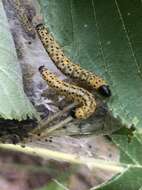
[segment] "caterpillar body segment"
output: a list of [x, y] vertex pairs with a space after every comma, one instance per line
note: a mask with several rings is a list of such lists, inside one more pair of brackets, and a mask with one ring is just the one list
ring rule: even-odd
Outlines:
[[46, 68], [43, 66], [42, 65], [39, 69], [40, 73], [41, 73], [42, 77], [48, 84], [51, 87], [59, 94], [65, 96], [66, 98], [75, 102], [78, 103], [79, 107], [75, 109], [75, 118], [80, 119], [86, 119], [94, 113], [96, 108], [96, 102], [92, 94], [86, 90], [80, 87], [64, 82], [59, 79], [52, 73]]
[[36, 34], [36, 32], [31, 20], [31, 18], [29, 18], [29, 17], [26, 10], [23, 5], [22, 6], [21, 0], [8, 0], [8, 1], [13, 8], [17, 16], [17, 17], [21, 23], [26, 33], [33, 38], [35, 38]]
[[42, 43], [46, 50], [49, 55], [56, 65], [64, 74], [69, 76], [72, 78], [79, 79], [79, 80], [84, 82], [89, 86], [95, 89], [101, 94], [107, 97], [109, 97], [111, 94], [110, 90], [105, 80], [104, 80], [98, 76], [80, 67], [79, 65], [72, 63], [70, 59], [64, 55], [64, 53], [57, 42], [55, 40], [48, 30], [43, 24], [40, 24], [36, 26], [36, 30]]

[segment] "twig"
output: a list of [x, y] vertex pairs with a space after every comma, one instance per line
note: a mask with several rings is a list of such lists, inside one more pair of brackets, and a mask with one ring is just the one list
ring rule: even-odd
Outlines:
[[57, 118], [61, 116], [66, 112], [75, 107], [77, 105], [74, 103], [72, 104], [71, 104], [63, 109], [62, 111], [58, 112], [51, 117], [47, 119], [43, 120], [40, 121], [39, 126], [39, 127], [32, 131], [33, 134], [37, 134], [41, 132], [39, 131], [42, 131], [47, 128], [48, 124]]
[[53, 126], [48, 129], [45, 130], [43, 136], [42, 133], [40, 137], [45, 137], [49, 134], [56, 130], [61, 128], [74, 119], [70, 116], [68, 117], [59, 123]]

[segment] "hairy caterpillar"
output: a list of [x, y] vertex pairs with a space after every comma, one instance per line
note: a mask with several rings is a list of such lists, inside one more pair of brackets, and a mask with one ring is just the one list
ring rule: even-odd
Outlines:
[[86, 90], [80, 87], [71, 84], [65, 83], [67, 82], [62, 81], [59, 79], [52, 73], [46, 68], [44, 66], [40, 66], [39, 69], [40, 72], [44, 80], [47, 81], [48, 85], [53, 88], [55, 89], [55, 91], [61, 95], [65, 96], [65, 97], [78, 103], [79, 105], [79, 106], [75, 111], [75, 118], [80, 119], [85, 119], [92, 115], [94, 112], [96, 108], [96, 102], [92, 94]]
[[36, 30], [43, 45], [51, 58], [59, 69], [66, 75], [70, 76], [70, 77], [78, 79], [84, 82], [89, 86], [95, 89], [102, 95], [107, 97], [111, 96], [111, 92], [108, 85], [107, 85], [105, 81], [98, 76], [82, 68], [78, 65], [71, 62], [70, 59], [65, 56], [62, 50], [59, 45], [55, 40], [48, 30], [43, 24], [40, 24], [36, 26]]
[[32, 23], [31, 18], [30, 19], [26, 11], [26, 10], [21, 3], [21, 0], [8, 0], [10, 4], [13, 8], [20, 22], [21, 22], [24, 29], [27, 34], [32, 37], [35, 38], [36, 34], [34, 27]]

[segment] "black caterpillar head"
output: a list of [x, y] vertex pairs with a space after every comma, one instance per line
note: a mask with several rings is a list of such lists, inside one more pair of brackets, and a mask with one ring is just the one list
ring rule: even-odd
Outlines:
[[110, 97], [111, 95], [111, 90], [110, 90], [108, 85], [103, 85], [98, 88], [98, 92], [102, 95], [106, 97]]
[[44, 69], [46, 67], [43, 65], [41, 66], [40, 66], [38, 70], [39, 70], [39, 71], [41, 74]]
[[39, 29], [44, 29], [44, 24], [42, 23], [40, 23], [36, 25], [36, 29], [38, 30]]

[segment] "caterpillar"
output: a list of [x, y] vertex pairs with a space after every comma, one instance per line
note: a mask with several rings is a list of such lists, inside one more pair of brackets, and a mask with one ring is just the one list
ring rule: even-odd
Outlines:
[[48, 28], [42, 24], [39, 24], [36, 26], [36, 30], [39, 37], [45, 49], [57, 67], [59, 69], [66, 75], [73, 78], [78, 79], [81, 81], [85, 82], [86, 84], [94, 89], [95, 89], [102, 95], [107, 97], [111, 96], [111, 92], [108, 85], [107, 85], [105, 80], [102, 79], [98, 76], [82, 68], [77, 64], [72, 63], [69, 58], [64, 55], [64, 53], [57, 42], [55, 40], [48, 30]]
[[86, 90], [82, 88], [65, 82], [59, 79], [44, 66], [40, 66], [39, 69], [39, 71], [42, 77], [47, 83], [50, 87], [52, 87], [57, 93], [66, 97], [67, 99], [72, 100], [78, 104], [80, 106], [76, 108], [74, 113], [74, 117], [78, 119], [86, 119], [92, 115], [95, 111], [96, 107], [96, 102], [92, 94]]
[[26, 10], [23, 5], [22, 6], [21, 0], [8, 0], [10, 4], [13, 8], [17, 16], [17, 17], [22, 24], [23, 27], [26, 33], [33, 38], [35, 38], [36, 34], [36, 32], [31, 20], [31, 18], [29, 18], [29, 17]]

